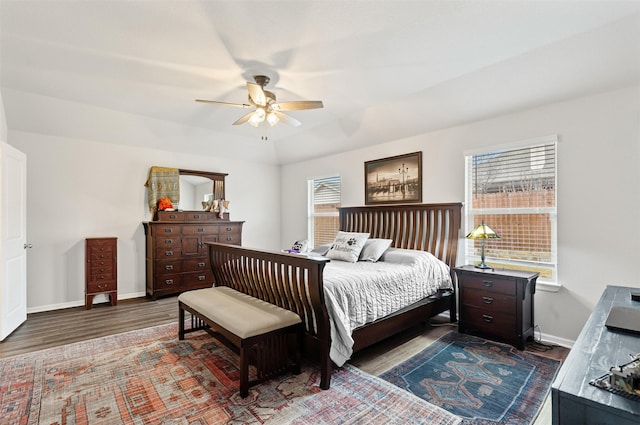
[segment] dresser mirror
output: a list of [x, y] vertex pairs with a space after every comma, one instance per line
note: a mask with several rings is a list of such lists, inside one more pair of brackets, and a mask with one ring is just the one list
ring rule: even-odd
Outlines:
[[202, 201], [209, 197], [212, 199], [226, 199], [225, 194], [225, 178], [228, 174], [193, 170], [179, 169], [180, 177], [180, 197], [179, 208], [186, 211], [193, 210], [203, 210]]

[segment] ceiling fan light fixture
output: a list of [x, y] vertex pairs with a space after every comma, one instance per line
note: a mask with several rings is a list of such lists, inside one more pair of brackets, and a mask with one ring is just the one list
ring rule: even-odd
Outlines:
[[262, 108], [257, 108], [249, 120], [249, 124], [255, 127], [256, 127], [265, 120], [266, 113], [264, 109]]
[[273, 126], [279, 122], [279, 119], [274, 112], [270, 112], [267, 116], [267, 120], [270, 125]]

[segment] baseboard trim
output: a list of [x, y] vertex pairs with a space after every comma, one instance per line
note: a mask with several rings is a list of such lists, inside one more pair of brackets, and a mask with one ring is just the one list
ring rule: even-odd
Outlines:
[[[75, 301], [41, 306], [29, 308], [27, 308], [27, 314], [43, 312], [76, 307], [83, 306], [85, 305], [84, 299], [79, 301]], [[127, 299], [145, 297], [147, 292], [135, 292], [137, 293], [122, 294], [118, 294], [118, 300], [123, 300]], [[105, 302], [108, 301], [108, 295], [98, 294], [94, 300], [100, 300], [99, 296], [100, 297], [105, 297]]]

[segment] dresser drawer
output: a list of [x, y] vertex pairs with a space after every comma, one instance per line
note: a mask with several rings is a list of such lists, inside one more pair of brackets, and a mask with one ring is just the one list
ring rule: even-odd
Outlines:
[[242, 226], [241, 224], [225, 224], [218, 226], [219, 228], [219, 232], [221, 235], [228, 234], [240, 234]]
[[515, 296], [516, 292], [516, 286], [513, 280], [494, 276], [481, 276], [464, 274], [466, 275], [462, 276], [464, 288], [477, 289], [484, 291], [488, 291], [508, 295]]
[[181, 238], [179, 234], [174, 235], [170, 235], [158, 237], [155, 242], [156, 249], [163, 248], [168, 249], [176, 247], [180, 247], [181, 243]]
[[212, 271], [202, 271], [204, 272], [191, 273], [187, 273], [183, 275], [183, 281], [182, 283], [185, 288], [199, 287], [206, 286], [212, 286], [214, 281]]
[[223, 234], [219, 235], [218, 240], [217, 242], [225, 244], [229, 244], [240, 245], [241, 237], [241, 233], [236, 233], [238, 234]]
[[112, 256], [115, 247], [110, 244], [105, 244], [107, 245], [94, 246], [90, 246], [90, 254], [93, 255], [97, 255], [105, 253], [111, 254]]
[[184, 225], [182, 229], [182, 235], [197, 235], [218, 234], [218, 226], [214, 225], [207, 225], [204, 224], [200, 225]]
[[111, 262], [107, 263], [109, 264], [100, 265], [96, 265], [92, 264], [90, 270], [90, 274], [93, 275], [100, 275], [109, 274], [113, 275], [114, 268]]
[[159, 221], [184, 221], [185, 219], [185, 214], [184, 212], [176, 211], [159, 211], [158, 210], [157, 215]]
[[479, 332], [488, 335], [492, 335], [506, 340], [513, 339], [517, 327], [515, 314], [500, 313], [485, 309], [465, 305], [461, 305], [461, 313], [465, 318], [465, 330], [468, 332]]
[[111, 271], [110, 273], [106, 273], [90, 274], [88, 277], [88, 283], [99, 282], [106, 282], [113, 281], [115, 280], [114, 275]]
[[192, 212], [194, 211], [185, 213], [185, 221], [209, 221], [216, 220], [216, 216], [215, 213], [203, 211], [201, 212]]
[[181, 261], [183, 266], [182, 271], [187, 272], [210, 271], [209, 261], [207, 257], [203, 257], [199, 258], [189, 259]]
[[461, 298], [460, 303], [469, 306], [481, 308], [497, 313], [504, 313], [513, 314], [516, 307], [515, 297], [499, 293], [486, 291], [481, 289], [467, 288], [465, 285]]
[[174, 238], [179, 238], [181, 232], [182, 226], [175, 224], [162, 224], [154, 227], [156, 237], [159, 238], [169, 237]]
[[90, 255], [90, 259], [92, 264], [98, 264], [102, 265], [101, 262], [110, 263], [113, 261], [114, 255], [113, 257], [113, 252], [99, 252], [97, 253], [91, 253]]
[[156, 249], [156, 258], [159, 259], [163, 259], [180, 258], [182, 255], [182, 249], [179, 245], [178, 247], [172, 248], [168, 248], [168, 249], [163, 247], [159, 248]]
[[159, 275], [172, 274], [179, 273], [183, 271], [182, 261], [178, 257], [173, 259], [165, 260], [156, 260], [156, 273]]
[[95, 293], [102, 292], [113, 291], [117, 290], [117, 285], [115, 281], [103, 282], [98, 281], [96, 282], [88, 282], [86, 288], [86, 293]]
[[169, 274], [165, 275], [155, 275], [154, 288], [161, 290], [174, 290], [182, 285], [182, 274]]

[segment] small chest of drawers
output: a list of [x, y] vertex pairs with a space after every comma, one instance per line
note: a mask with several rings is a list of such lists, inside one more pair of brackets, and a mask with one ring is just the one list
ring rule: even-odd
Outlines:
[[113, 237], [106, 237], [102, 238], [86, 238], [85, 243], [85, 309], [92, 309], [94, 295], [103, 293], [108, 294], [111, 305], [117, 305], [117, 238]]
[[514, 270], [496, 269], [482, 269], [467, 265], [455, 269], [458, 280], [459, 312], [459, 321], [458, 326], [459, 332], [475, 334], [510, 343], [523, 351], [527, 338], [533, 337], [534, 329], [534, 303], [535, 287], [538, 273]]

